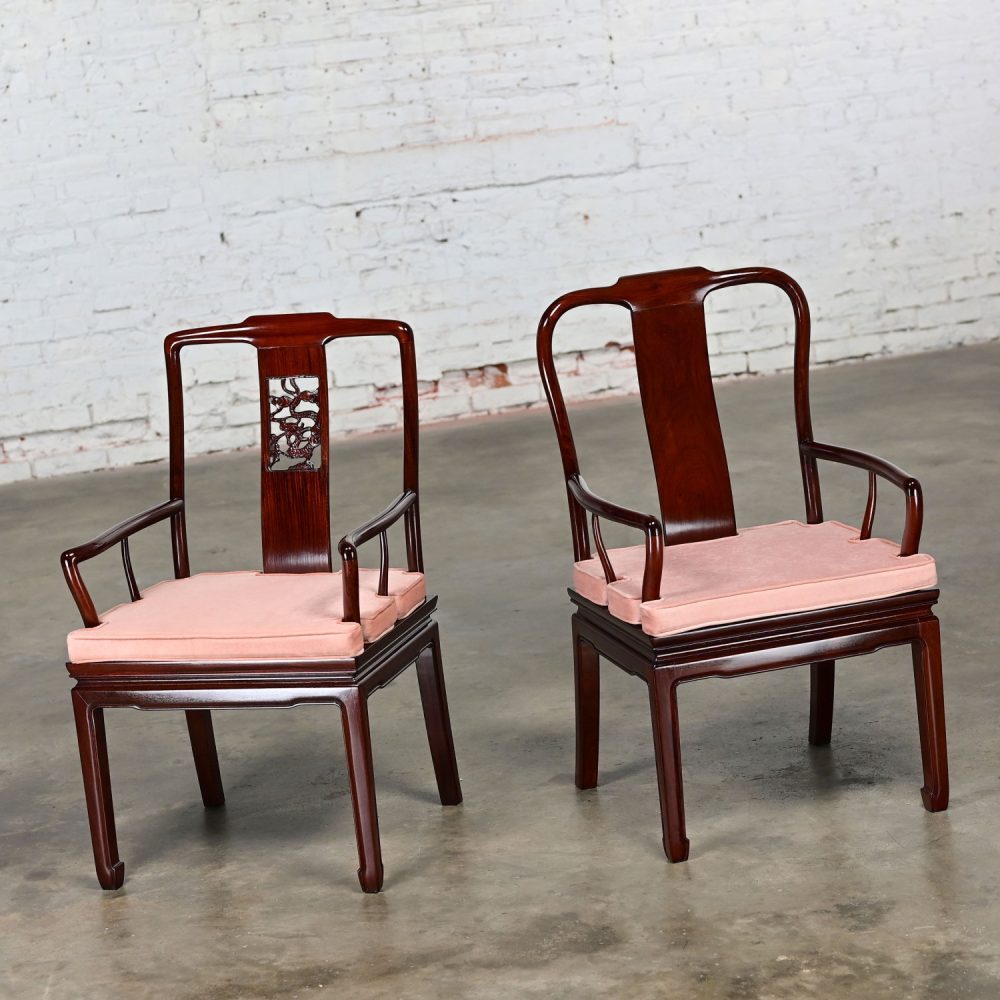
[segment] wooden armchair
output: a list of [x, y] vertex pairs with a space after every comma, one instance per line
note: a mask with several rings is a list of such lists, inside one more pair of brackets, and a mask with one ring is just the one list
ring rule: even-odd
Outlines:
[[[810, 742], [821, 746], [831, 739], [835, 660], [899, 644], [911, 644], [924, 779], [923, 804], [931, 812], [948, 807], [948, 777], [938, 620], [931, 610], [938, 597], [934, 559], [918, 552], [923, 510], [918, 480], [880, 458], [813, 440], [808, 385], [810, 325], [808, 307], [800, 287], [783, 272], [762, 268], [718, 272], [689, 268], [625, 277], [612, 286], [571, 292], [557, 299], [541, 316], [537, 342], [539, 365], [558, 438], [567, 490], [575, 561], [572, 586], [576, 711], [576, 783], [581, 790], [597, 786], [598, 770], [599, 655], [646, 681], [649, 691], [665, 853], [672, 862], [687, 860], [677, 696], [678, 684], [706, 677], [725, 677], [811, 664]], [[807, 523], [792, 521], [737, 530], [728, 467], [710, 373], [704, 310], [705, 297], [716, 289], [753, 282], [775, 285], [790, 298], [795, 320], [794, 403]], [[615, 304], [630, 311], [641, 400], [659, 497], [660, 515], [632, 511], [595, 495], [583, 480], [552, 353], [552, 336], [559, 319], [570, 310], [590, 304]], [[860, 529], [823, 519], [818, 460], [853, 466], [868, 473], [868, 498]], [[900, 489], [906, 498], [902, 545], [871, 537], [879, 477]], [[600, 537], [601, 518], [641, 531], [644, 545], [608, 550]]]
[[[334, 702], [341, 706], [360, 864], [358, 877], [365, 892], [379, 892], [383, 879], [367, 705], [369, 696], [415, 661], [433, 763], [442, 804], [458, 804], [462, 800], [446, 698], [437, 625], [432, 618], [437, 599], [426, 595], [419, 519], [417, 393], [413, 335], [408, 325], [394, 321], [341, 319], [325, 314], [252, 316], [240, 324], [177, 332], [165, 338], [170, 434], [169, 499], [62, 555], [62, 568], [85, 625], [68, 636], [69, 672], [76, 682], [72, 695], [97, 874], [103, 889], [121, 887], [125, 868], [118, 855], [103, 714], [104, 708], [184, 709], [204, 806], [222, 806], [224, 799], [210, 709], [277, 707]], [[257, 350], [261, 407], [261, 525], [263, 572], [191, 573], [185, 525], [184, 427], [180, 353], [190, 345], [248, 343]], [[403, 491], [384, 511], [339, 540], [341, 571], [333, 571], [330, 540], [328, 395], [325, 344], [341, 337], [394, 336], [401, 353], [404, 421]], [[130, 561], [129, 538], [144, 528], [169, 519], [175, 578], [139, 591]], [[130, 601], [99, 616], [80, 574], [80, 564], [119, 544]], [[406, 570], [390, 568], [387, 530], [402, 518], [405, 530]], [[359, 569], [358, 548], [378, 537], [379, 569]]]

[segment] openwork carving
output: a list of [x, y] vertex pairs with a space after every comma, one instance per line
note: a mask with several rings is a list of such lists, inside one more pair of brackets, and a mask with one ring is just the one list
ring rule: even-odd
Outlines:
[[284, 376], [268, 378], [270, 429], [268, 449], [268, 471], [316, 471], [321, 466], [321, 439], [319, 393], [319, 376]]

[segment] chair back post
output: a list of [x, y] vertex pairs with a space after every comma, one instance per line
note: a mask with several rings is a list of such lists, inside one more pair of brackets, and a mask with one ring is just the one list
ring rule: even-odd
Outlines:
[[[403, 401], [403, 489], [419, 496], [419, 427], [417, 374], [414, 335], [410, 325], [396, 322], [394, 333], [399, 344]], [[404, 528], [408, 571], [415, 572], [424, 572], [418, 498], [404, 514]]]
[[814, 455], [805, 451], [802, 446], [813, 442], [809, 387], [811, 324], [808, 304], [800, 286], [789, 277], [782, 275], [784, 282], [781, 286], [792, 302], [795, 322], [794, 373], [794, 396], [796, 425], [807, 519], [808, 523], [820, 523], [823, 519], [823, 512], [817, 459]]
[[579, 463], [571, 426], [554, 362], [552, 343], [555, 326], [565, 313], [580, 306], [600, 301], [597, 297], [603, 288], [567, 293], [551, 303], [541, 317], [537, 331], [536, 350], [542, 382], [555, 427], [566, 484], [575, 561], [590, 559], [591, 553], [586, 511], [573, 497], [569, 484], [572, 479], [579, 476]]
[[165, 338], [164, 350], [167, 379], [169, 454], [169, 499], [182, 501], [181, 511], [171, 517], [171, 545], [175, 576], [179, 579], [191, 576], [184, 511], [185, 484], [184, 402], [179, 353], [184, 341], [178, 332]]

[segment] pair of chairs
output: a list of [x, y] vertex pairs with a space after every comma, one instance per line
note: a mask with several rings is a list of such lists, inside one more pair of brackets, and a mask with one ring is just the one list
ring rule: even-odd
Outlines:
[[[676, 688], [682, 682], [811, 664], [810, 739], [816, 745], [830, 742], [836, 659], [902, 643], [912, 645], [926, 809], [946, 809], [948, 786], [934, 561], [918, 551], [923, 507], [919, 482], [884, 460], [813, 440], [808, 393], [809, 313], [802, 291], [788, 276], [768, 268], [721, 272], [692, 268], [622, 278], [613, 286], [569, 293], [548, 307], [538, 327], [538, 358], [562, 454], [575, 558], [572, 587], [577, 739], [576, 784], [589, 789], [598, 783], [599, 657], [645, 680], [649, 689], [665, 851], [671, 862], [687, 859]], [[170, 498], [62, 555], [63, 570], [85, 625], [68, 636], [72, 696], [98, 880], [105, 890], [122, 886], [125, 868], [118, 855], [103, 714], [104, 708], [184, 709], [203, 803], [215, 808], [225, 802], [210, 710], [334, 702], [341, 708], [363, 891], [378, 892], [383, 880], [367, 703], [369, 696], [414, 662], [441, 803], [455, 806], [462, 798], [447, 703], [433, 596], [426, 594], [419, 516], [416, 364], [412, 330], [404, 323], [309, 314], [252, 317], [240, 324], [174, 333], [165, 342], [170, 428]], [[808, 518], [737, 531], [728, 470], [709, 368], [703, 300], [715, 289], [750, 282], [768, 282], [788, 293], [795, 316], [795, 413]], [[191, 573], [185, 526], [183, 407], [180, 354], [188, 346], [235, 342], [256, 347], [261, 398], [261, 525], [263, 572]], [[617, 304], [631, 313], [639, 386], [659, 494], [660, 516], [630, 510], [595, 496], [582, 477], [551, 350], [554, 328], [566, 311], [589, 304]], [[403, 396], [403, 491], [382, 512], [339, 540], [340, 571], [333, 571], [330, 528], [326, 345], [339, 337], [394, 336], [400, 348]], [[817, 463], [822, 459], [858, 467], [869, 474], [868, 499], [860, 530], [823, 519]], [[130, 561], [129, 537], [166, 519], [170, 524], [175, 578], [139, 591]], [[80, 563], [119, 545], [130, 601], [99, 617], [79, 572]], [[907, 500], [902, 546], [871, 537], [878, 477], [902, 489]], [[609, 550], [601, 539], [602, 518], [643, 532], [644, 545]], [[387, 531], [403, 520], [407, 569], [391, 567]], [[378, 538], [378, 569], [359, 567], [359, 548]]]

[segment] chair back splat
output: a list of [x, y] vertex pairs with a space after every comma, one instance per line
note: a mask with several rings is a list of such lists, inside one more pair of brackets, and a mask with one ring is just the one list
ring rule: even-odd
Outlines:
[[[192, 344], [246, 343], [257, 349], [261, 418], [261, 535], [264, 573], [306, 573], [332, 570], [329, 492], [329, 407], [326, 344], [343, 337], [394, 336], [400, 344], [404, 406], [404, 491], [417, 491], [417, 432], [415, 355], [411, 327], [398, 321], [339, 319], [328, 313], [252, 316], [241, 323], [176, 332], [165, 340], [170, 430], [170, 498], [184, 499], [184, 421], [180, 350]], [[416, 504], [406, 512], [407, 565], [412, 572], [422, 567]], [[173, 534], [175, 569], [178, 578], [190, 575], [183, 515], [175, 520]]]
[[[795, 383], [796, 417], [800, 439], [811, 440], [808, 394], [809, 313], [803, 293], [793, 280], [775, 269], [759, 268], [715, 272], [696, 267], [624, 277], [611, 286], [572, 292], [557, 299], [544, 313], [538, 330], [538, 355], [545, 389], [553, 411], [567, 481], [580, 474], [576, 450], [553, 359], [552, 338], [557, 321], [571, 309], [590, 304], [617, 304], [630, 311], [640, 394], [657, 487], [664, 544], [680, 544], [737, 534], [729, 470], [710, 371], [704, 304], [709, 293], [720, 288], [756, 282], [776, 285], [791, 298], [795, 319]], [[590, 550], [585, 511], [570, 496], [570, 509], [577, 559], [589, 558]], [[818, 506], [818, 485], [803, 467], [808, 494], [814, 494]]]

